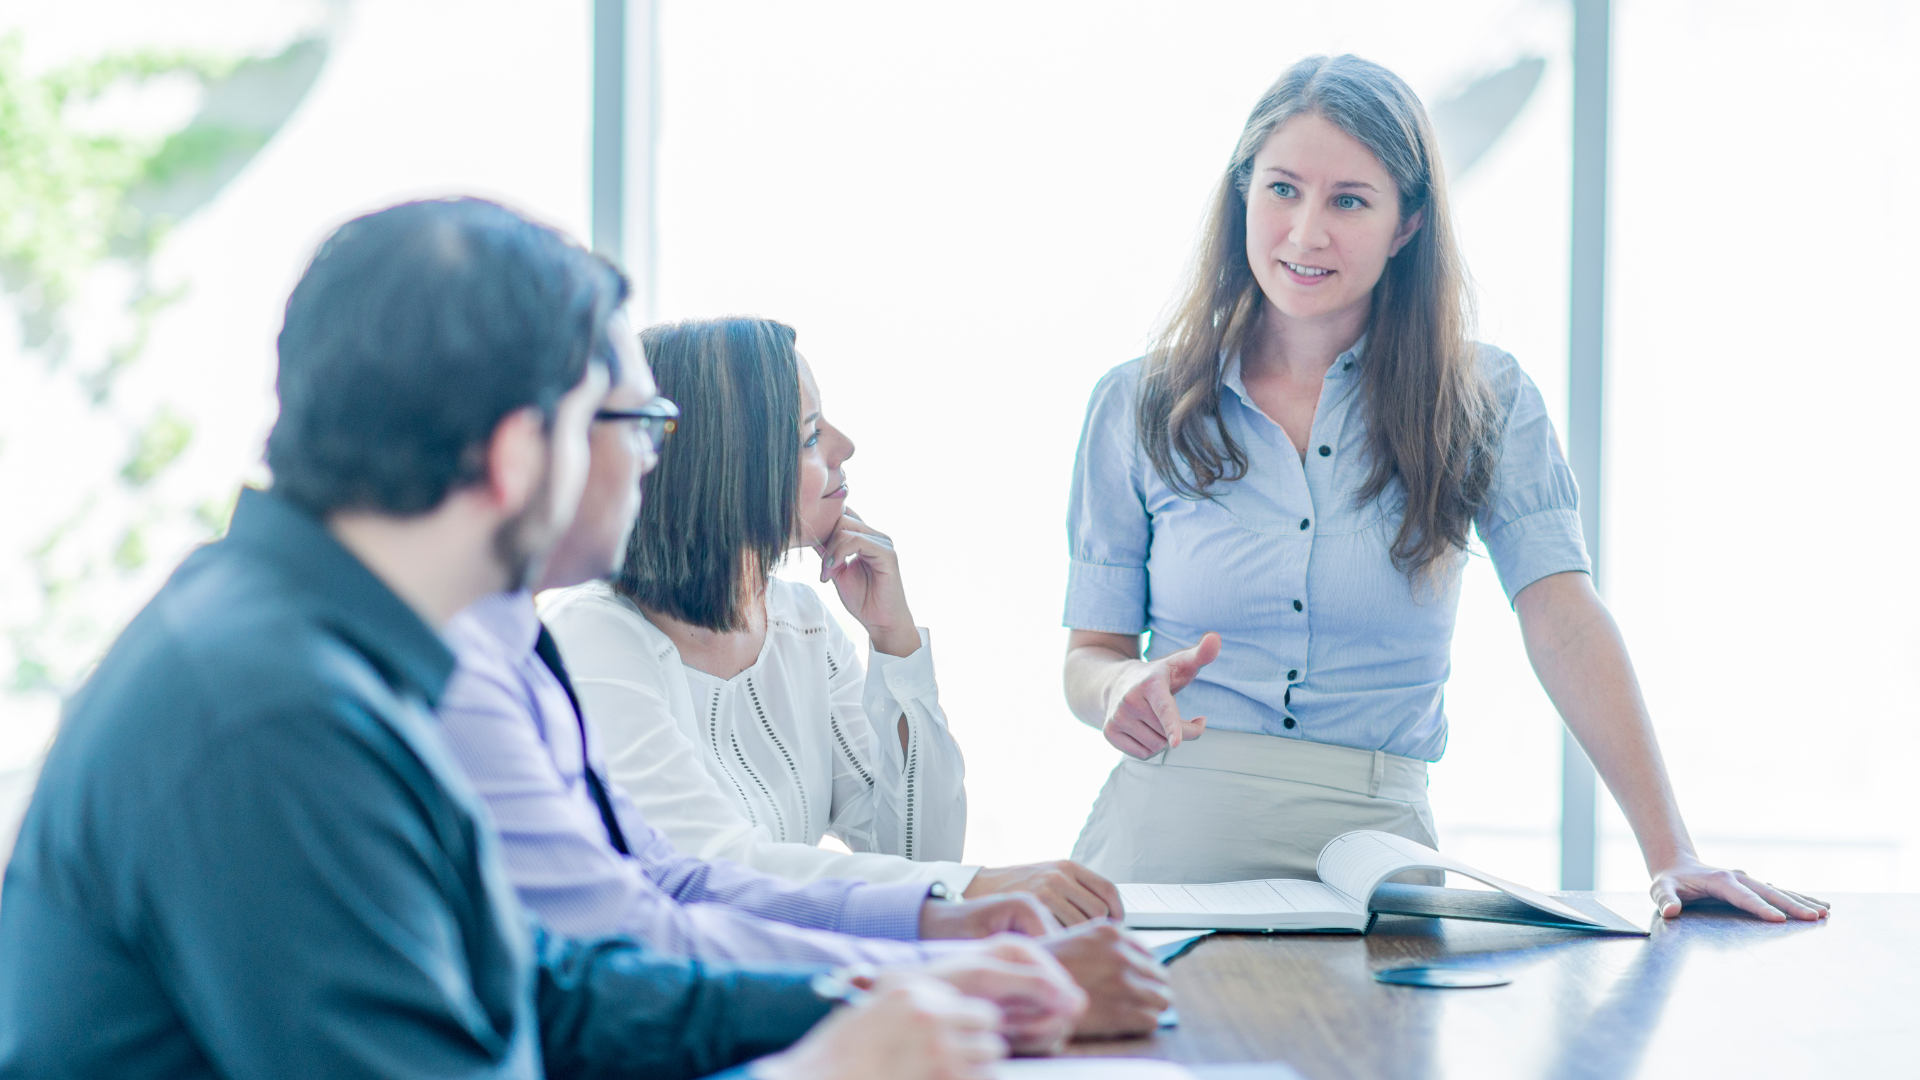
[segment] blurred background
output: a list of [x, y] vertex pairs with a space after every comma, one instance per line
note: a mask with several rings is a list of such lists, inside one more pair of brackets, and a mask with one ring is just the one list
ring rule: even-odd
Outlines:
[[[1573, 6], [1566, 0], [925, 4], [635, 0], [627, 6], [624, 221], [597, 226], [642, 282], [643, 320], [754, 313], [794, 324], [831, 415], [860, 445], [849, 467], [855, 508], [898, 541], [916, 614], [932, 631], [945, 705], [969, 761], [969, 860], [998, 864], [1065, 855], [1116, 752], [1067, 713], [1059, 688], [1066, 484], [1087, 395], [1099, 374], [1141, 352], [1172, 297], [1209, 192], [1255, 97], [1294, 59], [1349, 50], [1393, 67], [1425, 98], [1441, 131], [1462, 242], [1478, 289], [1480, 337], [1517, 356], [1567, 426]], [[1920, 387], [1920, 350], [1900, 317], [1920, 283], [1910, 178], [1920, 172], [1920, 15], [1900, 0], [1622, 0], [1613, 4], [1603, 585], [1635, 657], [1688, 818], [1705, 857], [1813, 891], [1920, 889], [1920, 815], [1895, 749], [1916, 729], [1920, 587], [1904, 558], [1916, 529], [1909, 409]], [[261, 446], [273, 418], [273, 343], [286, 294], [325, 232], [356, 214], [409, 197], [468, 192], [498, 199], [585, 239], [595, 235], [595, 8], [591, 0], [69, 0], [61, 5], [0, 0], [0, 442], [0, 819], [10, 831], [67, 694], [187, 550], [222, 531], [239, 484], [266, 482]], [[1469, 566], [1448, 695], [1453, 741], [1431, 778], [1443, 846], [1498, 874], [1544, 885], [1560, 879], [1561, 736], [1490, 566]], [[1603, 795], [1597, 872], [1600, 888], [1642, 888], [1638, 849]]]

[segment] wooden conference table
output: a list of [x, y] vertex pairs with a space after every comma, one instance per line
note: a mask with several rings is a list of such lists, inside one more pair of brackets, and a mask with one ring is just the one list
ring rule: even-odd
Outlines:
[[[1151, 1039], [1076, 1045], [1077, 1054], [1160, 1057], [1187, 1064], [1281, 1061], [1307, 1079], [1456, 1077], [1517, 1078], [1920, 1077], [1920, 894], [1830, 895], [1835, 914], [1823, 923], [1768, 924], [1728, 910], [1690, 911], [1673, 923], [1656, 919], [1645, 895], [1602, 893], [1601, 902], [1642, 925], [1659, 922], [1650, 938], [1590, 936], [1573, 931], [1381, 915], [1368, 936], [1215, 934], [1169, 965], [1181, 1023]], [[1438, 991], [1374, 983], [1373, 970], [1426, 963], [1494, 968], [1512, 977], [1509, 986]]]

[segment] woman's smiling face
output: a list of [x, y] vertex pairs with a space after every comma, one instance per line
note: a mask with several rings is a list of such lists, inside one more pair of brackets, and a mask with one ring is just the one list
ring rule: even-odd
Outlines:
[[1342, 314], [1366, 304], [1387, 263], [1419, 229], [1423, 215], [1417, 213], [1402, 223], [1398, 189], [1387, 170], [1366, 146], [1318, 114], [1307, 113], [1293, 117], [1274, 130], [1255, 156], [1247, 195], [1246, 244], [1250, 267], [1270, 305], [1284, 317], [1306, 321]]
[[799, 362], [800, 395], [799, 460], [795, 529], [791, 542], [794, 546], [815, 546], [831, 536], [838, 526], [846, 505], [847, 489], [842, 465], [854, 452], [854, 443], [824, 418], [818, 389], [809, 365], [800, 357]]

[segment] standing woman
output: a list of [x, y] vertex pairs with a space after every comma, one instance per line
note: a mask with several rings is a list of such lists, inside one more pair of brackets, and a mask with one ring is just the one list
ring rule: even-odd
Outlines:
[[1347, 56], [1301, 60], [1255, 106], [1219, 186], [1187, 296], [1149, 355], [1114, 369], [1095, 387], [1077, 459], [1069, 512], [1066, 690], [1073, 711], [1125, 754], [1095, 803], [1072, 858], [1113, 880], [1183, 882], [1312, 875], [1320, 846], [1348, 829], [1376, 828], [1435, 845], [1425, 769], [1447, 746], [1443, 693], [1469, 532], [1476, 527], [1518, 615], [1536, 674], [1625, 811], [1644, 853], [1657, 906], [1671, 918], [1686, 900], [1716, 896], [1769, 920], [1823, 917], [1826, 904], [1699, 861], [1682, 820], [1624, 644], [1590, 582], [1573, 483], [1538, 391], [1510, 355], [1470, 341], [1467, 284], [1452, 232], [1434, 136], [1420, 101], [1395, 74], [1362, 59]]

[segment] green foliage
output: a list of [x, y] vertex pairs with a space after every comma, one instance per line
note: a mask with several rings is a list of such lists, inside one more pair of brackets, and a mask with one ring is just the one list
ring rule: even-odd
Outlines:
[[170, 409], [164, 410], [136, 434], [132, 453], [120, 473], [122, 480], [136, 488], [148, 485], [186, 449], [193, 436], [193, 424]]
[[164, 75], [185, 74], [204, 80], [218, 79], [234, 69], [234, 61], [193, 54], [146, 51], [105, 57], [30, 78], [23, 72], [21, 39], [17, 33], [0, 38], [0, 282], [13, 296], [27, 347], [46, 350], [51, 360], [63, 359], [65, 343], [58, 338], [59, 316], [87, 274], [111, 253], [143, 262], [157, 236], [143, 215], [129, 207], [126, 196], [138, 183], [205, 152], [205, 148], [169, 147], [169, 139], [84, 130], [71, 122], [70, 111], [119, 85], [143, 83]]
[[[0, 290], [21, 321], [22, 339], [110, 429], [123, 431], [129, 451], [116, 472], [77, 482], [86, 494], [81, 507], [24, 556], [40, 601], [28, 621], [0, 629], [13, 670], [0, 678], [0, 694], [57, 692], [74, 685], [111, 630], [112, 613], [123, 610], [126, 584], [163, 554], [204, 537], [224, 535], [238, 494], [181, 505], [177, 486], [158, 482], [190, 446], [195, 428], [185, 416], [164, 407], [141, 423], [113, 396], [118, 378], [141, 357], [158, 314], [185, 294], [185, 286], [158, 289], [149, 276], [150, 258], [172, 225], [208, 203], [265, 146], [314, 85], [329, 53], [325, 35], [299, 37], [277, 55], [244, 59], [148, 50], [103, 57], [38, 75], [25, 73], [18, 34], [0, 37]], [[169, 77], [197, 79], [206, 90], [196, 117], [174, 132], [143, 134], [96, 130], [85, 123], [87, 106], [107, 95]], [[112, 261], [133, 272], [116, 341], [74, 357], [65, 314], [97, 269]]]
[[[139, 86], [161, 77], [184, 75], [209, 83], [229, 76], [236, 60], [190, 53], [145, 51], [103, 57], [31, 77], [23, 68], [21, 38], [14, 33], [0, 38], [0, 287], [20, 320], [23, 344], [58, 369], [70, 352], [62, 317], [90, 274], [109, 259], [131, 266], [137, 281], [126, 306], [129, 331], [84, 370], [72, 372], [76, 387], [95, 407], [106, 408], [116, 379], [144, 350], [153, 319], [185, 289], [154, 290], [146, 266], [170, 219], [140, 212], [129, 195], [155, 188], [245, 141], [255, 150], [265, 137], [208, 132], [143, 135], [91, 130], [78, 123], [77, 111], [117, 87]], [[39, 593], [38, 617], [5, 631], [14, 662], [0, 689], [23, 694], [59, 689], [71, 665], [54, 660], [74, 642], [92, 642], [103, 629], [87, 614], [86, 591], [105, 572], [134, 573], [150, 561], [149, 526], [165, 515], [147, 494], [131, 505], [90, 496], [76, 514], [53, 529], [25, 557]], [[186, 450], [194, 432], [191, 423], [171, 409], [165, 409], [131, 434], [129, 454], [117, 477], [126, 492], [141, 493]], [[128, 520], [104, 551], [91, 549], [86, 538], [103, 512]]]

